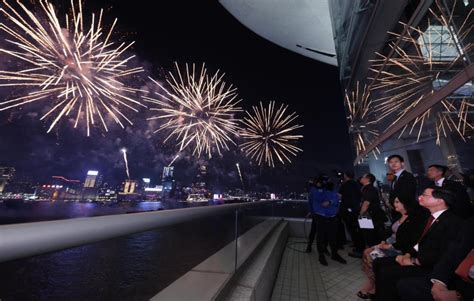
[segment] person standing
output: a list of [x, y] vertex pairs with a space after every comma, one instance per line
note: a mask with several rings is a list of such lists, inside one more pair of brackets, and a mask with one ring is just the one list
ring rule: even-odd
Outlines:
[[387, 220], [385, 214], [381, 208], [380, 204], [380, 200], [378, 190], [374, 186], [376, 179], [373, 174], [368, 173], [361, 177], [360, 182], [363, 186], [362, 191], [362, 205], [359, 214], [361, 216], [369, 215], [371, 218], [374, 226], [373, 230], [365, 229], [363, 231], [365, 238], [365, 246], [372, 246], [377, 244], [385, 238], [385, 233], [384, 222]]
[[473, 208], [468, 194], [464, 186], [459, 183], [445, 178], [445, 175], [448, 169], [446, 166], [434, 164], [429, 166], [427, 173], [427, 177], [431, 180], [430, 187], [434, 188], [438, 187], [449, 190], [455, 194], [455, 199], [451, 210], [456, 214], [462, 218], [468, 218], [473, 216]]
[[360, 185], [354, 180], [354, 172], [344, 172], [344, 181], [341, 186], [339, 192], [341, 196], [341, 205], [339, 213], [351, 237], [354, 247], [353, 251], [349, 253], [349, 256], [361, 258], [364, 245], [360, 229], [358, 223], [358, 216], [360, 211], [361, 193]]
[[336, 192], [333, 191], [334, 187], [334, 184], [330, 182], [317, 181], [320, 183], [320, 187], [315, 187], [310, 193], [310, 202], [314, 215], [313, 221], [316, 221], [317, 226], [317, 234], [316, 238], [317, 242], [317, 247], [319, 255], [319, 262], [327, 267], [328, 263], [325, 257], [325, 253], [329, 244], [331, 251], [331, 259], [344, 264], [348, 263], [338, 254], [337, 243], [337, 222], [336, 217], [339, 207], [339, 198]]
[[389, 197], [389, 202], [392, 209], [391, 214], [393, 219], [395, 220], [399, 218], [399, 214], [394, 209], [394, 201], [397, 197], [402, 199], [409, 200], [416, 202], [416, 180], [414, 176], [409, 172], [405, 170], [404, 162], [404, 158], [397, 154], [395, 154], [388, 157], [387, 162], [391, 171], [393, 174], [393, 180], [391, 186]]
[[309, 192], [308, 197], [308, 206], [309, 212], [307, 217], [311, 217], [312, 221], [311, 224], [311, 228], [307, 244], [306, 253], [312, 253], [312, 247], [316, 233], [317, 222], [316, 205], [317, 200], [324, 197], [324, 190], [322, 186], [324, 184], [316, 177], [310, 184]]

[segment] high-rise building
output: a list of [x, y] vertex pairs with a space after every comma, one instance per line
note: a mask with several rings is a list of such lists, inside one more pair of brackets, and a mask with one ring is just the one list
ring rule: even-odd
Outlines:
[[139, 181], [126, 179], [125, 182], [122, 183], [122, 191], [120, 191], [124, 194], [133, 194], [137, 192], [138, 184], [138, 182]]
[[198, 172], [196, 176], [195, 187], [199, 189], [205, 189], [207, 185], [207, 167], [204, 165], [200, 165], [202, 166], [199, 166]]
[[142, 185], [141, 185], [143, 190], [150, 187], [150, 182], [151, 182], [150, 178], [142, 178]]
[[87, 176], [84, 183], [84, 188], [94, 188], [96, 187], [96, 183], [99, 173], [99, 172], [94, 170], [90, 170], [87, 172]]
[[0, 193], [2, 193], [5, 189], [5, 187], [7, 184], [13, 177], [15, 173], [15, 168], [11, 167], [0, 167]]
[[174, 171], [174, 167], [172, 166], [165, 166], [163, 170], [162, 181], [163, 191], [164, 193], [168, 193], [172, 191], [173, 190], [174, 178], [173, 180]]

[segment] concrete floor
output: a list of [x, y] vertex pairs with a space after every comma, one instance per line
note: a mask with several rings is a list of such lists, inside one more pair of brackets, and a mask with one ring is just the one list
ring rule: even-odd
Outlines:
[[[348, 247], [343, 251], [339, 252], [348, 262], [345, 266], [328, 258], [329, 266], [322, 266], [318, 260], [318, 255], [316, 251], [316, 246], [313, 246], [313, 252], [309, 254], [303, 252], [306, 248], [306, 244], [294, 244], [295, 242], [304, 241], [304, 239], [290, 237], [288, 241], [289, 246], [285, 250], [277, 277], [272, 296], [272, 301], [300, 300], [323, 301], [360, 301], [356, 294], [364, 281], [365, 276], [361, 268], [361, 260], [347, 256]], [[296, 249], [302, 252], [296, 251], [290, 248]]]

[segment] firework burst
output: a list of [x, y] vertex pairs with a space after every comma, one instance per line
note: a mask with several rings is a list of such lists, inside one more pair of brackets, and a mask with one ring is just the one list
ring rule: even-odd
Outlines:
[[163, 90], [155, 93], [157, 97], [143, 96], [144, 100], [157, 106], [149, 109], [157, 114], [147, 120], [159, 119], [164, 122], [155, 132], [164, 131], [168, 133], [165, 142], [172, 140], [176, 142], [180, 152], [188, 147], [192, 148], [192, 154], [198, 157], [205, 153], [211, 159], [213, 151], [221, 154], [223, 150], [229, 150], [229, 144], [235, 144], [233, 139], [238, 133], [239, 120], [234, 116], [242, 110], [237, 106], [239, 102], [236, 90], [232, 85], [227, 85], [223, 80], [224, 74], [217, 72], [213, 75], [208, 75], [204, 63], [200, 70], [196, 70], [195, 64], [190, 67], [187, 63], [183, 74], [177, 63], [175, 63], [175, 73], [169, 72], [166, 82], [168, 87], [154, 80], [150, 79]]
[[246, 116], [243, 120], [243, 128], [241, 132], [241, 137], [246, 140], [241, 146], [242, 149], [249, 158], [255, 161], [260, 165], [264, 164], [274, 168], [276, 159], [283, 164], [288, 163], [292, 163], [290, 157], [296, 156], [302, 149], [294, 145], [303, 136], [292, 134], [293, 131], [303, 127], [292, 123], [299, 117], [295, 113], [287, 114], [288, 106], [282, 104], [277, 110], [275, 107], [275, 102], [270, 102], [267, 108], [260, 101], [259, 106], [253, 106], [253, 112], [246, 112]]
[[[355, 146], [357, 155], [358, 156], [379, 136], [379, 132], [377, 128], [373, 110], [373, 100], [372, 102], [370, 91], [366, 85], [361, 88], [359, 82], [357, 82], [356, 87], [352, 92], [346, 90], [345, 95], [345, 102], [348, 124], [349, 122], [349, 131], [353, 136]], [[372, 153], [377, 159], [377, 155], [381, 152], [376, 147]]]
[[71, 0], [71, 12], [61, 19], [57, 14], [54, 6], [46, 0], [40, 0], [38, 13], [29, 9], [19, 1], [15, 6], [3, 1], [0, 10], [5, 16], [9, 24], [1, 22], [0, 29], [7, 37], [6, 47], [0, 48], [1, 60], [12, 60], [15, 66], [12, 70], [0, 70], [0, 86], [21, 88], [26, 91], [25, 95], [0, 102], [0, 111], [21, 107], [28, 104], [40, 102], [47, 112], [40, 119], [52, 118], [48, 131], [49, 133], [63, 117], [72, 116], [75, 128], [81, 123], [85, 123], [88, 137], [91, 127], [97, 124], [107, 131], [107, 116], [124, 128], [124, 122], [132, 124], [123, 109], [137, 112], [138, 106], [144, 106], [132, 97], [138, 90], [125, 84], [126, 79], [143, 71], [141, 67], [130, 68], [126, 65], [134, 56], [126, 56], [125, 53], [133, 43], [116, 45], [111, 39], [117, 18], [106, 32], [102, 26], [103, 10], [98, 15], [92, 14], [90, 24], [84, 20], [83, 7], [80, 0], [76, 4]]
[[[371, 88], [373, 92], [383, 91], [386, 96], [380, 98], [374, 101], [374, 108], [378, 121], [391, 119], [391, 125], [396, 123], [409, 112], [415, 109], [426, 98], [449, 81], [449, 73], [457, 72], [467, 65], [473, 49], [470, 39], [472, 28], [472, 8], [459, 27], [453, 25], [453, 14], [456, 4], [456, 0], [451, 10], [451, 14], [447, 15], [444, 8], [438, 2], [435, 8], [430, 10], [427, 29], [423, 30], [401, 23], [407, 33], [403, 35], [389, 33], [401, 42], [400, 44], [394, 43], [390, 45], [395, 56], [388, 57], [378, 53], [379, 58], [373, 61], [372, 70], [378, 74]], [[446, 135], [448, 131], [457, 133], [464, 139], [466, 129], [473, 129], [472, 121], [467, 118], [472, 107], [471, 97], [449, 97], [443, 100], [437, 105], [419, 115], [415, 120], [404, 127], [399, 136], [416, 134], [419, 141], [426, 124], [435, 124], [438, 145], [442, 135]]]

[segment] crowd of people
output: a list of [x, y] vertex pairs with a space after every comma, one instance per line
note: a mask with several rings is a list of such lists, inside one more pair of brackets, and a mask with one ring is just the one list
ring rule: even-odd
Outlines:
[[349, 234], [354, 248], [347, 254], [352, 257], [360, 258], [366, 281], [357, 293], [358, 298], [383, 301], [466, 300], [474, 300], [474, 211], [472, 203], [464, 185], [460, 182], [446, 179], [447, 167], [436, 164], [429, 166], [426, 176], [430, 180], [426, 183], [421, 183], [404, 167], [404, 158], [399, 155], [392, 155], [386, 160], [390, 171], [386, 176], [390, 186], [387, 199], [375, 186], [376, 177], [368, 172], [356, 181], [352, 172], [345, 172], [338, 194], [328, 176], [320, 176], [313, 180], [309, 191], [308, 203], [312, 224], [306, 252], [310, 254], [315, 237], [320, 265], [329, 265], [326, 256], [342, 264], [346, 264], [346, 260], [337, 252], [345, 243], [345, 229]]

